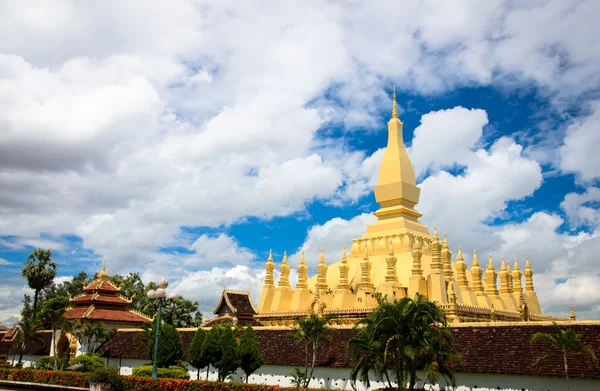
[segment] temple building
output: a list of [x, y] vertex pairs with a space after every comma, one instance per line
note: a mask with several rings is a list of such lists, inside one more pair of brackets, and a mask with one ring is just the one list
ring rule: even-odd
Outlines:
[[266, 275], [255, 318], [266, 325], [286, 325], [312, 311], [333, 316], [336, 324], [352, 324], [375, 308], [378, 296], [392, 298], [413, 297], [418, 293], [438, 303], [446, 313], [451, 322], [559, 320], [563, 319], [543, 315], [533, 284], [533, 273], [528, 257], [520, 266], [518, 261], [494, 260], [490, 254], [487, 260], [480, 260], [475, 249], [468, 265], [462, 250], [458, 245], [455, 259], [446, 232], [442, 236], [434, 226], [433, 233], [418, 220], [423, 215], [417, 211], [420, 194], [413, 167], [403, 141], [403, 124], [398, 116], [394, 91], [392, 115], [388, 123], [388, 143], [379, 171], [378, 182], [374, 189], [375, 197], [380, 209], [373, 213], [379, 219], [368, 226], [362, 237], [353, 240], [350, 249], [340, 249], [340, 259], [328, 265], [322, 250], [316, 275], [308, 279], [306, 262], [303, 250], [298, 267], [298, 282], [293, 289], [289, 281], [290, 265], [285, 254], [279, 267], [280, 277], [276, 284], [274, 277], [275, 263], [271, 253], [266, 264]]

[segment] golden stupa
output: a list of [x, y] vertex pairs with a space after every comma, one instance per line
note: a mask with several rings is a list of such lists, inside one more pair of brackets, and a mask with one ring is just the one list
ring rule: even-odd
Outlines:
[[[285, 254], [280, 267], [280, 278], [276, 287], [273, 273], [276, 266], [271, 253], [266, 264], [266, 276], [258, 307], [257, 319], [267, 325], [288, 325], [312, 312], [332, 315], [336, 324], [351, 324], [376, 308], [378, 295], [394, 298], [411, 297], [419, 293], [438, 303], [453, 323], [479, 321], [529, 321], [563, 319], [542, 315], [538, 299], [533, 284], [533, 271], [527, 258], [523, 274], [516, 259], [512, 270], [502, 257], [500, 272], [496, 271], [491, 254], [484, 270], [480, 264], [475, 250], [469, 270], [459, 245], [455, 261], [446, 234], [441, 239], [435, 227], [431, 236], [428, 228], [417, 220], [422, 216], [415, 208], [419, 201], [420, 189], [417, 185], [413, 167], [403, 142], [403, 123], [398, 117], [394, 91], [392, 115], [388, 123], [388, 144], [379, 170], [378, 183], [373, 190], [380, 209], [373, 213], [379, 219], [368, 226], [364, 235], [354, 240], [348, 255], [345, 245], [340, 260], [328, 266], [322, 252], [316, 275], [309, 279], [303, 251], [298, 268], [298, 282], [293, 290], [289, 281], [290, 266]], [[523, 291], [521, 276], [525, 275], [525, 286]]]

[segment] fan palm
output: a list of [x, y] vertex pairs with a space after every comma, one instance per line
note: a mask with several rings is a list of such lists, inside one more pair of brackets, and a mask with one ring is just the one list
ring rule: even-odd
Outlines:
[[568, 357], [576, 358], [582, 361], [588, 366], [593, 367], [597, 364], [597, 359], [593, 349], [589, 346], [584, 345], [581, 340], [581, 335], [576, 333], [572, 329], [563, 330], [558, 326], [556, 322], [552, 323], [557, 336], [554, 336], [549, 333], [536, 333], [531, 336], [531, 344], [541, 341], [552, 344], [556, 351], [544, 353], [534, 361], [533, 366], [536, 370], [543, 360], [553, 357], [562, 357], [564, 367], [568, 390], [571, 391], [570, 379], [569, 378]]
[[35, 319], [37, 312], [38, 300], [39, 292], [43, 289], [51, 285], [56, 275], [57, 264], [52, 261], [52, 257], [51, 250], [36, 249], [29, 255], [24, 267], [22, 270], [22, 276], [27, 279], [29, 287], [35, 291], [34, 295], [33, 312], [33, 320]]

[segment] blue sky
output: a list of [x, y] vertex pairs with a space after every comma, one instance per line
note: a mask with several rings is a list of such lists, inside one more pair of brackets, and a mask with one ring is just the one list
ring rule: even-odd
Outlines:
[[[517, 7], [509, 2], [463, 3], [447, 2], [352, 4], [319, 1], [288, 5], [239, 5], [222, 1], [199, 6], [182, 0], [173, 4], [118, 2], [90, 12], [91, 4], [22, 4], [0, 11], [0, 166], [0, 267], [2, 274], [0, 321], [17, 316], [26, 288], [19, 272], [28, 254], [36, 247], [52, 248], [63, 280], [83, 270], [93, 274], [105, 258], [110, 272], [140, 272], [147, 282], [165, 276], [182, 295], [199, 301], [202, 310], [210, 313], [223, 286], [250, 290], [257, 301], [264, 274], [263, 264], [271, 248], [278, 262], [286, 250], [293, 265], [302, 247], [313, 267], [323, 245], [329, 263], [338, 260], [343, 245], [360, 236], [377, 208], [372, 192], [386, 139], [391, 106], [391, 85], [396, 85], [405, 141], [420, 182], [422, 221], [448, 232], [451, 245], [513, 259], [531, 258], [542, 308], [550, 314], [566, 315], [571, 298], [580, 318], [600, 318], [600, 278], [594, 254], [600, 249], [599, 231], [600, 125], [600, 46], [592, 39], [598, 32], [593, 16], [600, 12], [596, 1], [529, 1]], [[404, 10], [400, 25], [394, 10]]]

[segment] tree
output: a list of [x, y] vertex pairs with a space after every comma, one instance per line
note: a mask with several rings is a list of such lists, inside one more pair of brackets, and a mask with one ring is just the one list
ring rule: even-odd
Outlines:
[[77, 333], [81, 341], [85, 343], [86, 353], [95, 353], [98, 347], [106, 341], [112, 333], [104, 327], [106, 326], [102, 322], [98, 323], [87, 322], [79, 325], [79, 329]]
[[214, 325], [211, 329], [206, 335], [202, 344], [201, 352], [202, 356], [210, 363], [207, 367], [207, 380], [208, 380], [210, 365], [216, 368], [217, 363], [221, 361], [222, 352], [220, 346], [220, 337], [223, 329], [223, 325]]
[[65, 328], [66, 319], [64, 317], [64, 313], [69, 303], [68, 298], [64, 297], [62, 298], [54, 298], [50, 299], [45, 302], [40, 315], [40, 318], [45, 325], [52, 330], [52, 339], [54, 354], [54, 370], [58, 369], [58, 362], [56, 342], [56, 331]]
[[[183, 355], [182, 345], [179, 334], [175, 327], [168, 325], [162, 325], [160, 329], [157, 361], [158, 367], [165, 368], [176, 364], [178, 360], [180, 360]], [[152, 336], [149, 341], [148, 348], [149, 359], [154, 360], [154, 350], [156, 325], [152, 330]]]
[[540, 341], [551, 344], [556, 349], [552, 352], [544, 353], [533, 362], [533, 367], [537, 369], [543, 360], [553, 357], [561, 357], [563, 361], [568, 390], [571, 390], [568, 365], [568, 358], [575, 358], [583, 362], [590, 367], [594, 367], [597, 362], [597, 358], [592, 348], [583, 344], [581, 340], [581, 335], [576, 333], [572, 329], [562, 330], [554, 321], [553, 325], [556, 336], [554, 336], [549, 333], [536, 333], [532, 335], [530, 343], [533, 344]]
[[83, 293], [83, 286], [90, 282], [86, 273], [82, 271], [75, 276], [74, 276], [72, 280], [67, 280], [59, 284], [53, 282], [45, 288], [44, 288], [40, 294], [40, 298], [42, 302], [47, 300], [51, 298], [60, 297], [73, 297]]
[[238, 347], [239, 351], [240, 366], [246, 375], [246, 383], [248, 383], [249, 376], [262, 366], [264, 362], [260, 349], [260, 344], [252, 327], [248, 325], [241, 335], [240, 342]]
[[219, 361], [215, 363], [215, 368], [217, 368], [219, 381], [223, 381], [232, 373], [236, 371], [239, 367], [238, 344], [234, 333], [231, 327], [226, 326], [222, 328], [219, 339], [219, 347], [221, 351], [221, 357]]
[[41, 331], [39, 323], [34, 323], [30, 317], [23, 317], [16, 325], [17, 334], [15, 340], [19, 353], [19, 357], [18, 364], [22, 363], [22, 358], [28, 344], [35, 342], [41, 342], [41, 337], [37, 333]]
[[393, 387], [389, 372], [391, 372], [400, 389], [405, 389], [408, 382], [408, 390], [414, 390], [417, 380], [417, 369], [425, 369], [429, 382], [436, 383], [440, 376], [454, 386], [455, 380], [448, 364], [450, 360], [459, 358], [452, 345], [453, 339], [451, 332], [446, 326], [446, 319], [441, 309], [421, 295], [416, 295], [415, 299], [405, 298], [391, 302], [386, 299], [379, 299], [378, 308], [355, 326], [353, 338], [348, 343], [355, 365], [350, 377], [354, 382], [359, 378], [369, 385], [369, 373], [374, 373], [378, 379], [386, 379], [389, 388]]
[[51, 250], [36, 249], [29, 255], [24, 267], [22, 270], [22, 276], [27, 279], [29, 287], [35, 291], [34, 295], [33, 312], [32, 318], [35, 319], [37, 312], [38, 300], [39, 292], [48, 286], [51, 285], [56, 275], [57, 264], [52, 261], [52, 257]]
[[[305, 319], [298, 319], [295, 326], [292, 330], [291, 337], [297, 339], [304, 345], [305, 355], [305, 361], [304, 382], [303, 387], [307, 388], [313, 373], [315, 365], [320, 339], [331, 340], [331, 330], [327, 325], [327, 324], [331, 318], [327, 316], [322, 317], [312, 312], [309, 317]], [[312, 347], [312, 362], [310, 368], [310, 375], [308, 371], [309, 361], [309, 353]]]
[[202, 316], [200, 311], [198, 311], [198, 302], [185, 299], [179, 295], [176, 300], [169, 300], [163, 304], [161, 315], [161, 318], [167, 323], [179, 328], [186, 328], [199, 327], [202, 323]]
[[[200, 375], [200, 369], [206, 367], [210, 364], [209, 359], [202, 354], [202, 345], [206, 337], [207, 332], [201, 328], [198, 328], [191, 342], [188, 354], [188, 358], [190, 363], [193, 367], [197, 369], [198, 373], [198, 380]], [[208, 373], [207, 375], [207, 381], [208, 379]]]

